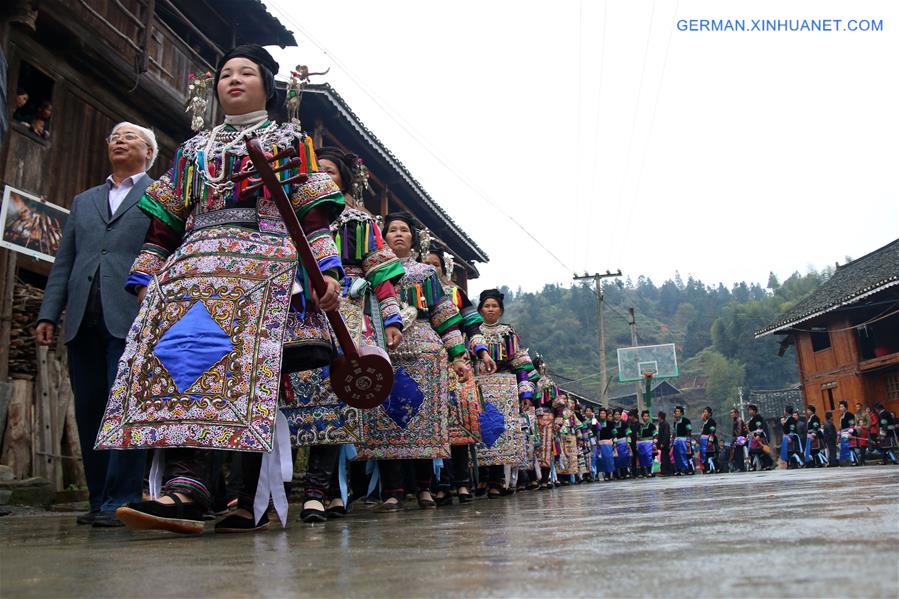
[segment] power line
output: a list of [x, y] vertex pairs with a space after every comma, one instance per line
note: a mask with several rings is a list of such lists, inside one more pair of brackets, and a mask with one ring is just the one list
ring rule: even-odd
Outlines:
[[[638, 170], [637, 181], [633, 199], [627, 206], [627, 216], [624, 229], [625, 233], [629, 232], [633, 216], [634, 206], [639, 200], [640, 191], [642, 186], [644, 168], [649, 145], [651, 140], [659, 102], [663, 85], [669, 54], [672, 37], [675, 28], [673, 23], [669, 30], [669, 34], [665, 50], [659, 82], [653, 105], [646, 139], [644, 143]], [[673, 21], [676, 22], [679, 5], [679, 0], [675, 4]], [[615, 261], [619, 259], [623, 247], [619, 243]]]
[[[599, 168], [600, 156], [600, 143], [599, 139], [601, 126], [603, 89], [604, 70], [606, 55], [608, 0], [605, 0], [603, 5], [602, 30], [602, 40], [600, 66], [598, 80], [598, 91], [597, 96], [596, 119], [594, 133], [594, 155], [593, 168], [591, 172], [591, 197], [597, 196], [597, 172]], [[586, 222], [589, 230], [590, 225], [593, 221], [593, 207], [596, 202], [592, 201], [588, 202]], [[587, 264], [589, 257], [589, 244], [584, 243], [584, 264]]]
[[[578, 7], [577, 34], [577, 90], [576, 113], [576, 144], [575, 177], [575, 214], [581, 214], [581, 159], [582, 131], [583, 75], [583, 0], [579, 0]], [[577, 264], [577, 248], [579, 235], [575, 234], [571, 236], [572, 248], [572, 257], [573, 263]]]
[[290, 16], [273, 4], [267, 5], [279, 13], [279, 17], [287, 21], [312, 43], [353, 81], [366, 96], [412, 139], [434, 159], [459, 181], [511, 222], [530, 238], [533, 242], [569, 272], [573, 270], [552, 251], [548, 248], [522, 224], [495, 202], [433, 150], [429, 144], [417, 133], [412, 125], [397, 115], [394, 110], [367, 88], [349, 67]]
[[[599, 351], [600, 373], [604, 383], [607, 376], [605, 344], [605, 336], [603, 314], [603, 310], [604, 298], [602, 288], [602, 279], [616, 277], [620, 277], [622, 274], [619, 268], [618, 272], [613, 273], [608, 270], [603, 274], [595, 273], [591, 275], [586, 273], [581, 276], [574, 275], [574, 280], [585, 280], [590, 279], [594, 280], [597, 304], [596, 308], [597, 312], [598, 344]], [[601, 393], [601, 398], [604, 402], [607, 398], [605, 386]]]
[[[635, 136], [637, 119], [644, 81], [647, 61], [656, 6], [656, 0], [653, 0], [652, 5], [649, 27], [647, 33], [636, 101], [635, 99], [631, 131], [625, 155], [625, 167], [622, 172], [622, 178], [619, 192], [616, 197], [615, 216], [613, 222], [618, 222], [619, 211], [622, 203], [627, 176], [630, 167], [633, 142]], [[615, 247], [617, 239], [615, 235], [610, 235], [610, 245], [608, 254], [612, 254], [611, 249]]]
[[[899, 314], [899, 309], [890, 311], [890, 307], [887, 310], [868, 320], [849, 327], [838, 329], [827, 329], [828, 333], [849, 331], [858, 329], [893, 316]], [[792, 327], [791, 331], [814, 333], [823, 331], [812, 329], [804, 329]]]

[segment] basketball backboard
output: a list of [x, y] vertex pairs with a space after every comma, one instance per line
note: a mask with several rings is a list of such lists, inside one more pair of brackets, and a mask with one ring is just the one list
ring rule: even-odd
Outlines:
[[657, 379], [678, 377], [679, 373], [677, 365], [676, 352], [674, 343], [657, 345], [627, 347], [618, 349], [619, 382], [634, 382], [643, 380], [646, 373], [651, 373], [653, 378]]

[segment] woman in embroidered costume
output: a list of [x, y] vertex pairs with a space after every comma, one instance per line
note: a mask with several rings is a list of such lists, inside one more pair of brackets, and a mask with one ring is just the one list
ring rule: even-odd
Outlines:
[[562, 466], [557, 472], [563, 485], [575, 483], [578, 475], [586, 474], [586, 467], [579, 436], [579, 431], [582, 425], [573, 408], [572, 401], [566, 394], [560, 394], [557, 400], [558, 412], [558, 421], [561, 450], [560, 462]]
[[420, 507], [436, 507], [430, 492], [433, 475], [433, 459], [449, 457], [450, 451], [447, 424], [447, 358], [451, 360], [454, 371], [463, 381], [471, 374], [463, 356], [466, 350], [461, 329], [462, 317], [445, 292], [433, 267], [416, 261], [412, 256], [413, 248], [417, 243], [417, 233], [410, 215], [393, 214], [386, 217], [382, 233], [386, 242], [402, 262], [405, 273], [397, 284], [397, 292], [401, 301], [404, 326], [402, 344], [390, 354], [395, 370], [394, 386], [389, 397], [382, 405], [363, 413], [363, 442], [359, 448], [359, 459], [378, 460], [378, 469], [384, 502], [381, 509], [391, 511], [399, 509], [405, 494], [402, 481], [402, 460], [413, 459]]
[[[451, 457], [441, 470], [435, 500], [438, 505], [450, 505], [452, 501], [451, 489], [455, 489], [460, 503], [469, 503], [474, 500], [470, 490], [471, 482], [470, 451], [480, 437], [478, 422], [480, 407], [477, 383], [472, 379], [461, 383], [452, 368], [448, 368], [448, 426], [451, 449]], [[466, 336], [467, 346], [483, 355], [482, 367], [491, 372], [496, 368], [487, 352], [480, 330], [483, 319], [462, 289], [451, 280], [453, 264], [451, 255], [432, 250], [425, 255], [425, 262], [435, 268], [447, 294], [459, 311], [462, 318], [462, 328]]]
[[521, 433], [524, 439], [520, 461], [517, 467], [512, 466], [511, 473], [510, 489], [513, 485], [517, 491], [531, 490], [539, 487], [538, 469], [535, 463], [536, 439], [537, 430], [536, 425], [536, 414], [532, 398], [524, 398], [521, 402], [521, 410], [519, 416], [519, 425]]
[[[378, 345], [387, 350], [394, 350], [402, 340], [402, 320], [394, 284], [405, 274], [400, 261], [383, 240], [374, 218], [366, 211], [362, 199], [364, 167], [356, 156], [331, 147], [316, 149], [319, 168], [328, 174], [345, 195], [346, 207], [330, 228], [340, 254], [345, 271], [340, 297], [340, 311], [357, 345]], [[328, 381], [328, 367], [310, 371], [293, 373], [286, 377], [282, 399], [282, 412], [287, 416], [293, 442], [299, 446], [310, 446], [304, 503], [300, 518], [306, 522], [323, 522], [329, 517], [340, 517], [346, 514], [348, 500], [347, 461], [355, 455], [353, 444], [362, 440], [362, 418], [360, 410], [348, 406], [336, 397]]]
[[[117, 515], [130, 527], [201, 533], [210, 502], [209, 479], [213, 450], [243, 451], [244, 485], [236, 512], [215, 526], [222, 533], [267, 527], [268, 492], [253, 519], [253, 498], [264, 454], [277, 461], [287, 439], [286, 422], [276, 427], [280, 374], [328, 365], [333, 351], [329, 326], [321, 309], [336, 309], [343, 269], [328, 226], [343, 208], [343, 196], [327, 174], [319, 174], [309, 138], [295, 125], [272, 122], [265, 109], [275, 96], [274, 76], [279, 66], [262, 47], [251, 45], [232, 49], [222, 59], [215, 76], [215, 92], [226, 116], [225, 123], [191, 138], [178, 149], [172, 169], [148, 188], [139, 205], [153, 219], [143, 248], [135, 262], [127, 284], [143, 302], [132, 328], [96, 443], [100, 449], [156, 448], [150, 494], [160, 495], [153, 480], [163, 481], [160, 498], [120, 507]], [[276, 154], [291, 147], [302, 161], [298, 171], [310, 173], [307, 182], [286, 189], [328, 283], [328, 293], [318, 298], [312, 292], [273, 201], [254, 178], [232, 183], [231, 176], [252, 167], [245, 151], [245, 139], [256, 135], [267, 152]], [[276, 506], [286, 507], [282, 481], [269, 468], [265, 477], [274, 493]], [[280, 174], [285, 178], [298, 172], [292, 168]]]
[[537, 458], [541, 471], [540, 487], [544, 489], [551, 487], [556, 483], [555, 461], [558, 456], [557, 448], [560, 448], [557, 432], [554, 428], [554, 420], [553, 409], [555, 401], [559, 394], [559, 389], [547, 371], [548, 366], [541, 356], [537, 355], [533, 362], [535, 369], [540, 376], [535, 385], [535, 394], [536, 414], [539, 445], [537, 452]]
[[498, 322], [504, 311], [504, 295], [494, 288], [481, 292], [478, 310], [485, 322], [480, 327], [488, 348], [488, 352], [496, 364], [496, 373], [478, 373], [477, 379], [484, 399], [484, 410], [481, 415], [481, 441], [478, 446], [478, 462], [481, 481], [486, 481], [488, 496], [492, 498], [504, 494], [506, 484], [504, 466], [520, 464], [523, 451], [524, 437], [520, 429], [520, 409], [519, 400], [533, 397], [538, 377], [526, 348], [521, 347], [519, 338], [512, 326]]

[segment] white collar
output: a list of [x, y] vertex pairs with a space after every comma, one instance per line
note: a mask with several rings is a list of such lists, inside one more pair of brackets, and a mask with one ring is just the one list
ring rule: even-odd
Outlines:
[[262, 122], [268, 118], [268, 114], [266, 110], [261, 110], [239, 115], [225, 115], [224, 119], [224, 123], [235, 127], [244, 127]]
[[[141, 177], [143, 177], [146, 173], [143, 171], [134, 175], [125, 178], [117, 185], [122, 185], [126, 181], [130, 180], [130, 186], [135, 185]], [[112, 188], [117, 186], [114, 179], [110, 173], [106, 180], [107, 184]]]

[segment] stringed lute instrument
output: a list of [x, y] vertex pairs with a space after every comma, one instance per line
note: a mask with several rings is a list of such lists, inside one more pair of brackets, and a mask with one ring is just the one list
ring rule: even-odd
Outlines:
[[[381, 348], [372, 346], [356, 347], [343, 319], [337, 310], [325, 311], [343, 354], [335, 357], [330, 366], [330, 382], [337, 397], [352, 407], [369, 409], [381, 404], [387, 399], [393, 384], [393, 369], [387, 354]], [[297, 217], [282, 186], [289, 184], [302, 184], [309, 176], [303, 173], [281, 180], [276, 173], [299, 167], [301, 163], [293, 148], [288, 148], [273, 156], [267, 156], [257, 138], [251, 137], [246, 140], [247, 151], [255, 170], [238, 172], [231, 179], [236, 182], [249, 178], [260, 179], [243, 189], [244, 194], [254, 191], [264, 186], [274, 201], [285, 225], [287, 231], [295, 246], [312, 287], [319, 296], [326, 294], [327, 286]], [[275, 169], [270, 163], [290, 158], [287, 162]]]

